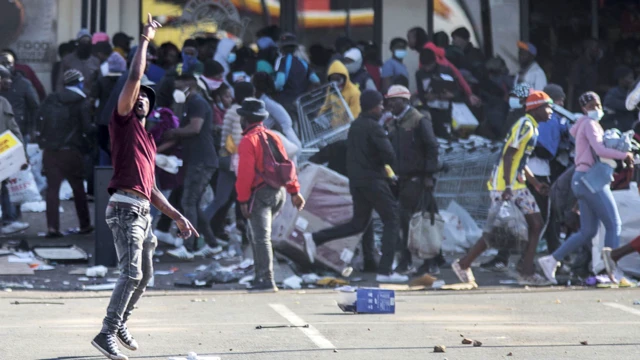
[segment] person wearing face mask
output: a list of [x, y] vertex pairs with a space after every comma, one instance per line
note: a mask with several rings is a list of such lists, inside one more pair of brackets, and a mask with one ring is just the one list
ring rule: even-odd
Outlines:
[[597, 161], [604, 159], [624, 160], [627, 166], [632, 166], [634, 162], [633, 153], [627, 153], [605, 147], [603, 140], [604, 132], [599, 122], [604, 114], [599, 96], [593, 92], [587, 92], [580, 96], [579, 101], [584, 115], [573, 126], [570, 131], [575, 139], [575, 159], [576, 169], [572, 181], [572, 190], [578, 201], [580, 212], [580, 230], [569, 237], [553, 254], [538, 259], [538, 263], [549, 280], [556, 284], [555, 274], [560, 261], [580, 247], [590, 243], [598, 230], [599, 222], [603, 223], [605, 230], [605, 247], [608, 251], [603, 251], [603, 260], [608, 274], [612, 281], [616, 281], [614, 276], [615, 264], [611, 257], [611, 250], [619, 247], [621, 224], [619, 213], [609, 186], [607, 185], [601, 188], [593, 188], [587, 185], [588, 181], [586, 177]]
[[203, 73], [204, 69], [204, 65], [198, 60], [198, 56], [197, 43], [194, 39], [188, 39], [184, 42], [181, 54], [182, 62], [178, 64], [176, 69], [179, 74], [187, 73], [191, 73], [197, 76]]
[[0, 89], [0, 95], [8, 100], [13, 109], [14, 116], [27, 143], [30, 142], [35, 130], [35, 118], [39, 105], [39, 101], [38, 96], [31, 82], [23, 76], [21, 72], [15, 70], [15, 59], [9, 52], [0, 52], [0, 65], [4, 66], [11, 74], [11, 81]]
[[214, 58], [217, 62], [221, 64], [224, 70], [223, 74], [223, 78], [227, 79], [226, 78], [231, 69], [231, 65], [236, 61], [237, 56], [235, 51], [236, 47], [236, 43], [231, 39], [225, 38], [220, 40], [218, 44]]
[[203, 236], [206, 243], [203, 248], [197, 249], [197, 236], [187, 239], [186, 245], [176, 249], [168, 251], [169, 255], [182, 259], [190, 259], [194, 256], [209, 257], [222, 251], [211, 229], [202, 209], [198, 205], [207, 187], [218, 168], [218, 158], [214, 144], [215, 138], [213, 128], [213, 110], [209, 102], [200, 94], [196, 77], [192, 74], [182, 74], [176, 78], [174, 96], [175, 102], [183, 102], [184, 108], [181, 118], [181, 128], [166, 131], [163, 137], [164, 141], [176, 140], [181, 142], [184, 150], [183, 157], [186, 169], [182, 199], [181, 203], [185, 215]]
[[77, 46], [74, 52], [65, 56], [62, 60], [57, 80], [56, 91], [64, 90], [63, 77], [64, 72], [70, 69], [75, 69], [80, 71], [83, 75], [87, 89], [91, 89], [96, 75], [100, 68], [100, 60], [96, 57], [92, 55], [92, 34], [86, 29], [81, 29], [77, 35]]
[[527, 83], [518, 83], [510, 92], [508, 101], [509, 107], [509, 111], [503, 127], [499, 130], [502, 130], [497, 134], [499, 139], [504, 139], [509, 130], [521, 117], [525, 115], [525, 102], [531, 91], [531, 86]]
[[[334, 83], [341, 93], [351, 112], [352, 118], [357, 118], [360, 114], [361, 110], [360, 105], [360, 100], [361, 92], [356, 85], [351, 82], [347, 69], [343, 63], [339, 61], [334, 61], [330, 66], [328, 72], [328, 81]], [[333, 128], [344, 125], [348, 122], [348, 117], [343, 108], [343, 103], [336, 95], [330, 94], [326, 99], [319, 113], [321, 114], [328, 113], [331, 115], [331, 124]]]
[[[408, 281], [408, 276], [396, 273], [393, 269], [393, 264], [399, 232], [399, 212], [397, 200], [392, 192], [385, 165], [394, 166], [396, 157], [393, 147], [385, 131], [379, 122], [384, 109], [383, 102], [384, 98], [379, 92], [372, 90], [365, 90], [360, 97], [361, 114], [350, 126], [346, 146], [347, 172], [353, 204], [353, 218], [347, 223], [313, 233], [304, 233], [305, 245], [305, 250], [309, 259], [313, 263], [315, 259], [316, 247], [337, 239], [348, 237], [365, 231], [370, 223], [373, 209], [379, 214], [384, 226], [382, 238], [382, 253], [377, 272], [376, 281], [384, 283], [400, 283]], [[352, 270], [349, 266], [341, 272], [345, 276], [350, 275]]]
[[626, 107], [626, 98], [634, 83], [633, 70], [626, 66], [621, 66], [614, 70], [614, 76], [618, 85], [607, 92], [603, 101], [603, 106], [606, 114], [602, 122], [603, 128], [616, 128], [623, 132], [630, 130], [636, 119], [635, 111], [629, 111]]
[[408, 41], [402, 38], [395, 38], [391, 40], [390, 46], [390, 50], [392, 54], [392, 57], [384, 63], [381, 70], [382, 84], [382, 92], [385, 93], [392, 84], [396, 76], [401, 75], [409, 78], [409, 73], [403, 61], [407, 54]]
[[361, 50], [355, 46], [344, 53], [344, 64], [348, 70], [351, 81], [358, 86], [361, 91], [368, 89], [371, 90], [377, 90], [376, 85], [366, 68], [363, 65], [363, 58]]
[[520, 41], [516, 44], [519, 50], [518, 57], [520, 68], [515, 77], [514, 86], [520, 83], [526, 83], [530, 85], [532, 89], [542, 91], [547, 84], [547, 77], [543, 70], [535, 60], [537, 53], [537, 48], [531, 43]]

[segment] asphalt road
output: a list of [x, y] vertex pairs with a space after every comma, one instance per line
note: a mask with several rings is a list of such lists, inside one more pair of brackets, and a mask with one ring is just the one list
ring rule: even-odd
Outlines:
[[[639, 331], [640, 307], [632, 304], [639, 296], [637, 289], [598, 290], [545, 289], [541, 290], [478, 290], [467, 292], [396, 292], [397, 312], [392, 315], [343, 314], [336, 305], [336, 293], [324, 290], [284, 291], [277, 294], [248, 294], [244, 292], [175, 292], [149, 291], [130, 322], [130, 329], [142, 347], [131, 359], [165, 359], [194, 351], [201, 355], [217, 356], [223, 359], [491, 359], [637, 359], [640, 351]], [[108, 293], [51, 293], [14, 291], [0, 293], [0, 359], [101, 359], [89, 342], [99, 329], [108, 300]], [[256, 330], [257, 325], [267, 326], [310, 323], [309, 329], [287, 328]], [[482, 341], [482, 347], [461, 344], [462, 337]], [[434, 353], [434, 345], [446, 345], [446, 353]], [[16, 302], [58, 302], [63, 304], [10, 304]]]

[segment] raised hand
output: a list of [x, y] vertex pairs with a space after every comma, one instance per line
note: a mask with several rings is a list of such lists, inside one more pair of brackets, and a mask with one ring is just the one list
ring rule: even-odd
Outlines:
[[149, 39], [149, 41], [153, 40], [155, 36], [156, 32], [156, 30], [163, 26], [157, 21], [155, 21], [150, 13], [148, 13], [148, 21], [146, 25], [144, 26], [143, 31], [143, 35]]

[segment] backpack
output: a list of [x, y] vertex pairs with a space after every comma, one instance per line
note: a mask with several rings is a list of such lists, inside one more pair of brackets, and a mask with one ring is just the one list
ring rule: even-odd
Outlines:
[[296, 176], [296, 171], [293, 162], [281, 154], [275, 143], [275, 140], [265, 132], [260, 132], [259, 135], [263, 152], [263, 171], [260, 175], [266, 184], [273, 188], [278, 189], [295, 180]]
[[44, 150], [56, 150], [65, 146], [70, 140], [74, 132], [66, 126], [69, 120], [70, 115], [69, 106], [61, 102], [57, 94], [50, 94], [44, 101], [40, 107], [36, 118], [38, 131], [37, 142], [40, 148]]

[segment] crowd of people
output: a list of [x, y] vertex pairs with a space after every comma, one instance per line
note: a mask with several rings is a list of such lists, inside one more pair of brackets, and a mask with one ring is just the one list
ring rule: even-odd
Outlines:
[[[131, 37], [121, 32], [112, 36], [80, 30], [76, 39], [59, 46], [60, 61], [54, 64], [51, 81], [52, 94], [47, 95], [36, 74], [9, 49], [0, 52], [0, 104], [3, 108], [0, 129], [12, 130], [25, 144], [36, 141], [43, 151], [43, 172], [47, 179], [47, 237], [61, 237], [58, 193], [63, 179], [68, 180], [73, 190], [81, 234], [93, 232], [87, 204], [93, 195], [93, 167], [127, 160], [113, 143], [148, 135], [153, 138], [158, 158], [155, 169], [157, 187], [197, 230], [184, 239], [171, 234], [172, 218], [158, 213], [154, 236], [173, 247], [166, 253], [181, 260], [215, 256], [229, 243], [227, 214], [235, 203], [235, 225], [254, 246], [256, 266], [262, 287], [273, 288], [269, 233], [270, 217], [283, 205], [285, 192], [260, 185], [269, 182], [255, 175], [263, 171], [266, 154], [261, 133], [278, 135], [277, 147], [267, 141], [276, 164], [287, 158], [280, 141], [301, 147], [297, 97], [326, 83], [334, 83], [354, 119], [347, 139], [323, 147], [310, 161], [324, 164], [349, 178], [354, 207], [352, 220], [335, 228], [304, 234], [307, 257], [313, 262], [317, 245], [363, 232], [364, 271], [376, 272], [379, 282], [406, 282], [412, 273], [437, 273], [446, 262], [441, 254], [416, 268], [407, 244], [411, 216], [433, 198], [438, 169], [438, 141], [469, 134], [457, 131], [452, 121], [453, 104], [466, 103], [480, 123], [474, 133], [493, 140], [505, 140], [502, 155], [488, 184], [492, 202], [514, 200], [525, 215], [529, 231], [529, 244], [518, 266], [522, 284], [542, 285], [554, 282], [556, 264], [595, 235], [597, 219], [605, 223], [607, 248], [618, 248], [620, 220], [608, 186], [595, 193], [586, 190], [581, 181], [600, 157], [622, 160], [629, 166], [633, 163], [633, 155], [605, 148], [602, 141], [603, 126], [629, 130], [635, 121], [635, 106], [626, 100], [634, 85], [633, 71], [623, 65], [614, 70], [618, 85], [601, 93], [603, 101], [589, 82], [589, 72], [598, 55], [597, 42], [585, 40], [585, 52], [571, 71], [567, 95], [561, 86], [548, 83], [546, 74], [536, 61], [537, 49], [533, 43], [517, 42], [519, 69], [511, 75], [501, 57], [488, 57], [471, 43], [469, 30], [461, 27], [450, 34], [438, 32], [430, 40], [423, 28], [409, 29], [406, 38], [394, 38], [389, 42], [390, 58], [382, 63], [376, 43], [343, 37], [337, 38], [334, 50], [312, 45], [308, 55], [300, 48], [296, 36], [271, 26], [258, 31], [255, 44], [244, 44], [232, 38], [200, 37], [186, 40], [182, 45], [147, 43], [140, 84], [153, 90], [147, 93], [151, 106], [144, 125], [148, 134], [122, 132], [112, 123], [138, 49]], [[568, 167], [559, 159], [574, 149], [576, 169], [571, 186], [579, 204], [581, 227], [562, 245], [549, 221], [549, 189]], [[2, 186], [3, 235], [23, 230], [30, 225], [21, 222], [3, 181]], [[465, 257], [450, 265], [463, 282], [475, 282], [469, 266], [487, 248], [486, 233]], [[374, 209], [384, 224], [380, 262], [376, 260], [371, 220]], [[553, 254], [539, 260], [544, 277], [535, 273], [534, 258], [539, 239], [545, 237]], [[551, 106], [566, 106], [585, 113], [574, 126]], [[508, 266], [509, 252], [504, 250], [484, 267], [502, 271]], [[411, 75], [403, 61], [411, 50], [418, 54], [420, 67]], [[305, 205], [294, 179], [286, 187], [298, 209]], [[623, 250], [604, 251], [610, 276]], [[199, 204], [209, 186], [216, 199], [204, 209]], [[415, 77], [417, 92], [409, 91], [409, 77]], [[252, 212], [261, 214], [259, 219], [246, 223]], [[348, 277], [353, 269], [347, 267], [342, 274]]]

